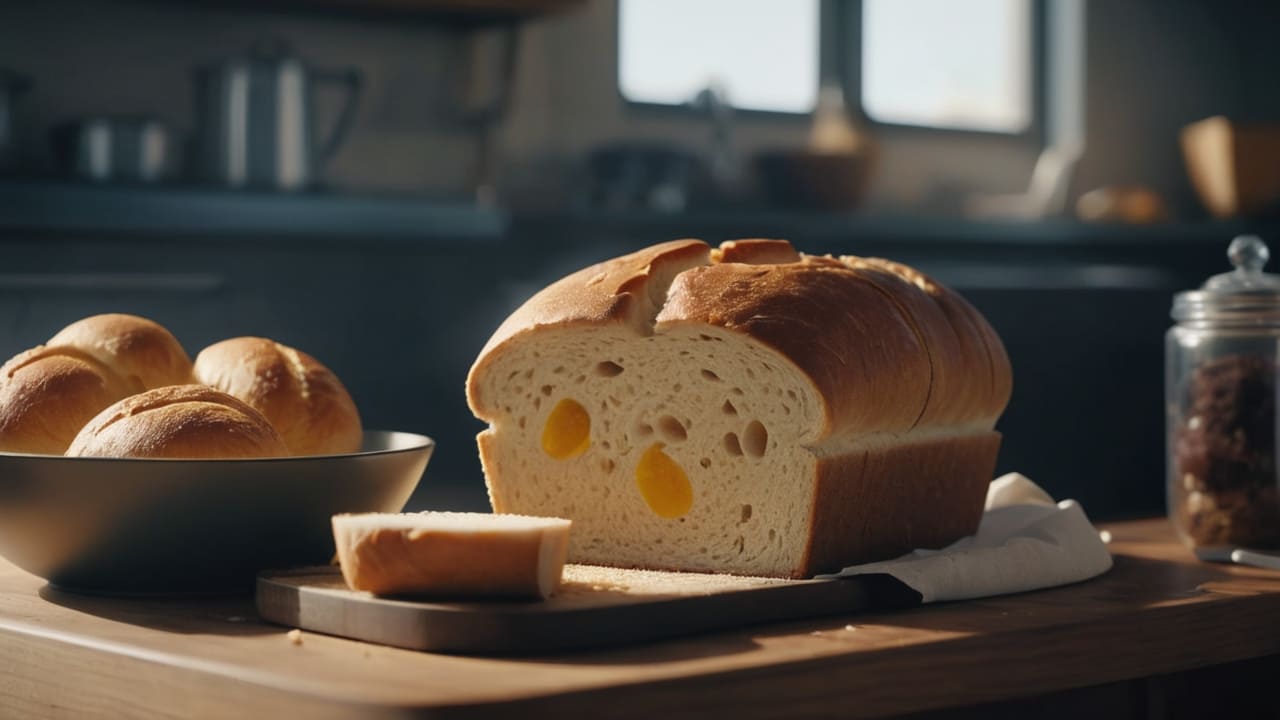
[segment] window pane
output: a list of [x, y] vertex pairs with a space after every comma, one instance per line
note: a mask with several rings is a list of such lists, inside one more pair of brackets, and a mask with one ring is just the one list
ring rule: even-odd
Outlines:
[[1031, 22], [1029, 0], [863, 0], [862, 103], [868, 115], [877, 121], [936, 127], [1012, 132], [1026, 130], [1031, 119], [1030, 72]]
[[726, 92], [729, 103], [738, 108], [791, 112], [810, 112], [815, 105], [818, 74], [818, 0], [621, 0], [619, 4], [619, 83], [623, 95], [631, 101], [670, 104], [680, 104], [692, 100], [698, 92], [714, 84]]

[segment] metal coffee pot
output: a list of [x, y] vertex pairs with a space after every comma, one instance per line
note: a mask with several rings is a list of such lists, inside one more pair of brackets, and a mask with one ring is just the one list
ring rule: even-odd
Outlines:
[[[326, 161], [335, 153], [351, 126], [363, 84], [358, 69], [322, 70], [308, 67], [280, 41], [258, 42], [247, 55], [197, 68], [195, 75], [196, 91], [196, 130], [193, 162], [196, 176], [202, 180], [227, 186], [301, 190], [315, 184]], [[345, 102], [327, 138], [318, 141], [314, 115], [314, 92], [319, 85], [337, 85], [345, 90]]]

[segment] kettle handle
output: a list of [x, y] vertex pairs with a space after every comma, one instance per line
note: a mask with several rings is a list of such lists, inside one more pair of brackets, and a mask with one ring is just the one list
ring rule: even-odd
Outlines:
[[363, 75], [358, 68], [347, 68], [343, 70], [313, 70], [312, 77], [318, 83], [338, 84], [345, 87], [346, 98], [342, 108], [326, 140], [321, 144], [318, 155], [320, 166], [325, 165], [341, 145], [353, 124], [363, 89]]

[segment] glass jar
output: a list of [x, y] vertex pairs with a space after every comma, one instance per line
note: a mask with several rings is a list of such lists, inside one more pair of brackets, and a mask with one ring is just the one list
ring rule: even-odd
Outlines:
[[1267, 246], [1256, 236], [1240, 236], [1231, 243], [1227, 255], [1236, 270], [1211, 277], [1200, 289], [1176, 294], [1171, 314], [1176, 323], [1166, 335], [1166, 401], [1168, 464], [1167, 506], [1170, 519], [1183, 541], [1195, 548], [1280, 548], [1280, 486], [1277, 475], [1277, 348], [1280, 343], [1280, 276], [1262, 272], [1269, 256]]

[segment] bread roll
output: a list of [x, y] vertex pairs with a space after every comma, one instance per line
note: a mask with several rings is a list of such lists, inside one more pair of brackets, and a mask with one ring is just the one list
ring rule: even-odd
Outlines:
[[74, 438], [65, 455], [74, 456], [191, 459], [227, 459], [281, 457], [289, 454], [284, 442], [265, 417], [248, 405], [229, 395], [202, 385], [180, 385], [158, 388], [128, 397], [110, 406], [91, 419]]
[[548, 598], [558, 588], [565, 563], [570, 525], [565, 519], [475, 513], [427, 512], [402, 514], [369, 513], [333, 516], [332, 522], [336, 548], [344, 577], [350, 588], [380, 594], [427, 594], [445, 596], [498, 596]]
[[294, 455], [340, 454], [359, 451], [362, 443], [361, 421], [353, 400], [339, 379], [327, 368], [309, 355], [265, 338], [241, 337], [221, 341], [202, 350], [196, 358], [194, 373], [197, 381], [233, 395], [262, 412], [276, 428]]
[[135, 388], [135, 392], [164, 386], [190, 383], [192, 367], [190, 358], [175, 337], [165, 327], [145, 318], [124, 314], [100, 314], [83, 319], [69, 325], [51, 338], [46, 344], [52, 347], [72, 347], [93, 357], [116, 373]]
[[19, 354], [0, 367], [0, 451], [40, 454], [63, 454], [83, 426], [101, 410], [132, 393], [133, 387], [93, 357], [73, 348], [41, 346]]
[[999, 338], [977, 311], [956, 294], [911, 268], [879, 259], [818, 257], [797, 253], [785, 241], [757, 240], [725, 243], [714, 252], [702, 241], [680, 239], [577, 271], [536, 294], [500, 326], [473, 364], [466, 387], [472, 412], [490, 425], [477, 438], [494, 511], [566, 517], [574, 521], [570, 562], [798, 578], [948, 543], [976, 531], [1001, 438], [993, 428], [1011, 393], [1010, 365]]

